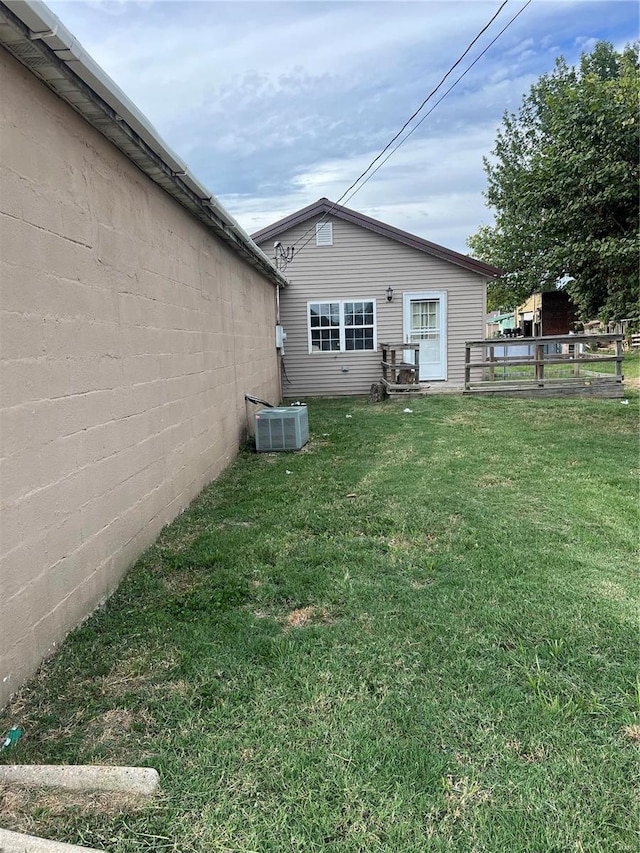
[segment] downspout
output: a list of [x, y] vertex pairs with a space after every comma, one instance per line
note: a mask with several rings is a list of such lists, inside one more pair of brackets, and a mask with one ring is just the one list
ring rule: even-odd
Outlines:
[[281, 287], [280, 283], [276, 283], [276, 324], [281, 326], [280, 319], [280, 287]]
[[[278, 373], [280, 392], [280, 401], [282, 400], [283, 394], [283, 390], [284, 356], [283, 352], [284, 336], [281, 326], [280, 299], [280, 292], [281, 284], [276, 281], [276, 341], [278, 357]], [[278, 257], [278, 249], [281, 243], [277, 242], [274, 245], [274, 257], [273, 264], [279, 272]], [[281, 345], [278, 344], [281, 339]], [[278, 336], [281, 335], [282, 339]]]
[[[280, 284], [276, 282], [276, 325], [280, 325]], [[273, 264], [279, 272], [278, 257], [278, 247], [282, 244], [278, 241], [274, 243], [274, 253]]]

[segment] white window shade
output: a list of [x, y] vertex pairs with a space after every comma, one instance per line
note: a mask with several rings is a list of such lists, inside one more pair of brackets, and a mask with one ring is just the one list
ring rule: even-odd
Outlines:
[[316, 246], [329, 246], [333, 245], [333, 224], [330, 222], [322, 222], [316, 224]]

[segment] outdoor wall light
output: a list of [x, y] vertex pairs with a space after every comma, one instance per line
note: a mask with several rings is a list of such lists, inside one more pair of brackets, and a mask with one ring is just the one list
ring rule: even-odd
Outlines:
[[391, 302], [393, 298], [393, 290], [391, 286], [389, 286], [386, 290], [386, 294], [387, 302]]

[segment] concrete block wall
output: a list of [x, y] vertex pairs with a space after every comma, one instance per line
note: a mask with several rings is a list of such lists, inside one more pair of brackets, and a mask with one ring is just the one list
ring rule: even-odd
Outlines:
[[0, 707], [63, 637], [114, 590], [129, 566], [167, 524], [233, 459], [246, 428], [244, 392], [279, 400], [278, 363], [274, 344], [275, 288], [144, 175], [111, 144], [4, 51], [0, 51], [0, 179]]

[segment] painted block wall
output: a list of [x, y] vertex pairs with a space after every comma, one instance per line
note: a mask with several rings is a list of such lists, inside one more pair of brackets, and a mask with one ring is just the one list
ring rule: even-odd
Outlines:
[[0, 707], [74, 626], [110, 595], [134, 560], [190, 501], [233, 460], [246, 429], [245, 392], [279, 402], [279, 373], [274, 341], [275, 287], [229, 249], [7, 53], [0, 49], [0, 361]]

